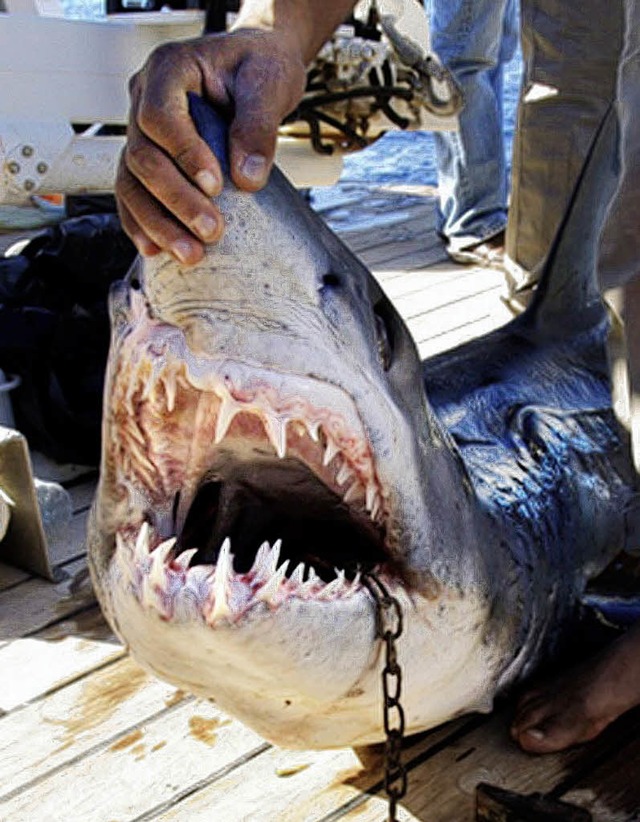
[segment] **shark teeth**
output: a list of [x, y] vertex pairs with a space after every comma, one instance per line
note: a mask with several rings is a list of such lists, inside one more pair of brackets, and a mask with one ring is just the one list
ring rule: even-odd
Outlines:
[[287, 422], [287, 418], [281, 418], [271, 415], [264, 415], [264, 421], [265, 431], [279, 458], [284, 458], [286, 454]]
[[292, 573], [290, 579], [292, 583], [300, 585], [304, 582], [304, 576], [305, 568], [304, 563], [299, 563], [296, 567]]
[[219, 554], [213, 577], [213, 604], [206, 614], [206, 619], [209, 624], [216, 622], [222, 619], [229, 619], [233, 614], [228, 601], [228, 591], [231, 578], [233, 574], [233, 556], [231, 553], [231, 544], [229, 538], [224, 540]]
[[286, 572], [291, 561], [286, 560], [263, 587], [259, 589], [255, 596], [258, 601], [269, 603], [273, 603], [280, 587], [286, 577]]
[[142, 524], [135, 543], [134, 555], [136, 560], [141, 563], [146, 563], [149, 557], [150, 547], [150, 529], [149, 525], [146, 521]]
[[345, 484], [349, 480], [354, 477], [354, 473], [347, 462], [345, 460], [341, 467], [336, 476], [336, 482], [341, 486]]
[[323, 457], [323, 466], [327, 467], [338, 453], [340, 453], [340, 449], [337, 445], [332, 438], [328, 437], [326, 446]]
[[165, 576], [170, 555], [177, 541], [175, 537], [165, 541], [156, 547], [151, 554], [151, 566], [148, 575], [150, 581], [154, 584], [161, 585], [164, 581]]
[[175, 407], [175, 403], [177, 386], [174, 372], [170, 369], [166, 369], [162, 374], [161, 379], [164, 386], [166, 398], [167, 409], [171, 414]]
[[188, 549], [179, 554], [173, 561], [173, 565], [177, 567], [180, 570], [186, 573], [189, 569], [193, 557], [198, 553], [198, 549]]
[[335, 578], [326, 583], [311, 565], [299, 562], [288, 575], [291, 559], [281, 560], [282, 541], [278, 540], [271, 545], [266, 541], [259, 547], [250, 571], [241, 574], [235, 571], [230, 538], [224, 539], [215, 566], [204, 564], [190, 566], [199, 549], [190, 548], [175, 555], [177, 539], [173, 537], [153, 546], [152, 528], [144, 521], [134, 541], [116, 533], [116, 556], [122, 579], [136, 594], [142, 605], [158, 612], [163, 619], [170, 619], [176, 614], [200, 614], [212, 628], [223, 622], [235, 622], [254, 605], [260, 604], [275, 608], [290, 599], [316, 600], [324, 602], [349, 597], [361, 589], [360, 574], [349, 580], [344, 569], [335, 568]]
[[314, 442], [319, 442], [320, 421], [314, 421], [314, 422], [306, 420], [305, 423], [309, 435]]
[[216, 427], [214, 437], [214, 441], [216, 445], [220, 444], [226, 435], [236, 415], [241, 410], [241, 406], [226, 392], [221, 398], [216, 423]]

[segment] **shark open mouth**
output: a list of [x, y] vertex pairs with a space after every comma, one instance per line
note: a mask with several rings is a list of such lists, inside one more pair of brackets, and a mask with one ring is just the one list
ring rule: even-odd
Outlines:
[[376, 474], [372, 452], [353, 401], [341, 389], [316, 380], [275, 373], [236, 362], [193, 357], [177, 329], [147, 319], [144, 346], [138, 329], [123, 341], [109, 403], [110, 445], [107, 451], [117, 495], [131, 515], [116, 531], [116, 557], [122, 572], [143, 605], [154, 608], [164, 619], [199, 614], [211, 625], [223, 620], [235, 622], [257, 607], [275, 608], [292, 598], [330, 602], [362, 591], [361, 572], [385, 570], [391, 561], [385, 543], [387, 510], [384, 490]]

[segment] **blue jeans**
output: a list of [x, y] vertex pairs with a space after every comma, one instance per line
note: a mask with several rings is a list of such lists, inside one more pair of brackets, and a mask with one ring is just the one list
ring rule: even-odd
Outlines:
[[444, 65], [450, 69], [462, 88], [465, 96], [465, 106], [459, 116], [459, 130], [455, 132], [436, 132], [435, 137], [439, 192], [439, 230], [447, 241], [451, 252], [467, 248], [495, 235], [505, 228], [507, 217], [508, 180], [503, 139], [503, 67], [514, 55], [518, 40], [518, 16], [516, 0], [433, 0], [431, 20], [432, 47]]

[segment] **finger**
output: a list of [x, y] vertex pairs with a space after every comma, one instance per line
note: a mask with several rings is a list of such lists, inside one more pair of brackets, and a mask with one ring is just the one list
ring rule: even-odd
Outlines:
[[187, 92], [202, 93], [202, 74], [192, 51], [179, 44], [167, 44], [157, 49], [150, 57], [141, 78], [137, 83], [137, 102], [134, 115], [135, 123], [142, 133], [163, 149], [189, 179], [193, 181], [209, 197], [220, 194], [223, 178], [218, 162], [206, 143], [198, 134], [189, 113]]
[[137, 251], [143, 256], [148, 257], [154, 256], [162, 250], [147, 237], [124, 204], [121, 201], [118, 205], [118, 212], [121, 225], [124, 230], [136, 247]]
[[127, 169], [163, 207], [203, 242], [216, 242], [222, 234], [222, 218], [218, 207], [188, 181], [165, 154], [148, 141], [139, 131], [132, 129], [124, 152], [124, 161]]
[[236, 113], [230, 129], [230, 153], [232, 177], [237, 186], [253, 192], [265, 186], [274, 159], [278, 129], [285, 115], [295, 104], [297, 92], [301, 92], [300, 83], [281, 76], [284, 69], [275, 62], [247, 60], [238, 68], [235, 91]]
[[146, 237], [159, 248], [170, 253], [181, 263], [192, 266], [203, 258], [204, 246], [179, 223], [171, 217], [161, 205], [154, 199], [131, 173], [123, 162], [119, 170], [116, 188], [121, 208], [128, 213], [130, 218], [143, 232]]

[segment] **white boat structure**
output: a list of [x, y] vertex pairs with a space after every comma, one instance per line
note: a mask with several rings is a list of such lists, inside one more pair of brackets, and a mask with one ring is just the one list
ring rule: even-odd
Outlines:
[[[199, 36], [203, 29], [205, 13], [199, 9], [128, 12], [89, 20], [65, 18], [60, 0], [0, 0], [0, 205], [29, 206], [37, 195], [101, 193], [112, 192], [118, 158], [123, 144], [128, 107], [127, 81], [160, 43]], [[413, 0], [365, 0], [357, 7], [355, 20], [364, 19], [379, 29], [377, 37], [362, 36], [362, 28], [345, 24], [325, 46], [309, 72], [309, 89], [295, 117], [283, 127], [278, 146], [278, 163], [298, 187], [334, 184], [340, 175], [343, 151], [362, 147], [390, 128], [455, 129], [455, 113], [462, 102], [456, 88], [430, 53], [428, 22], [422, 6]]]

